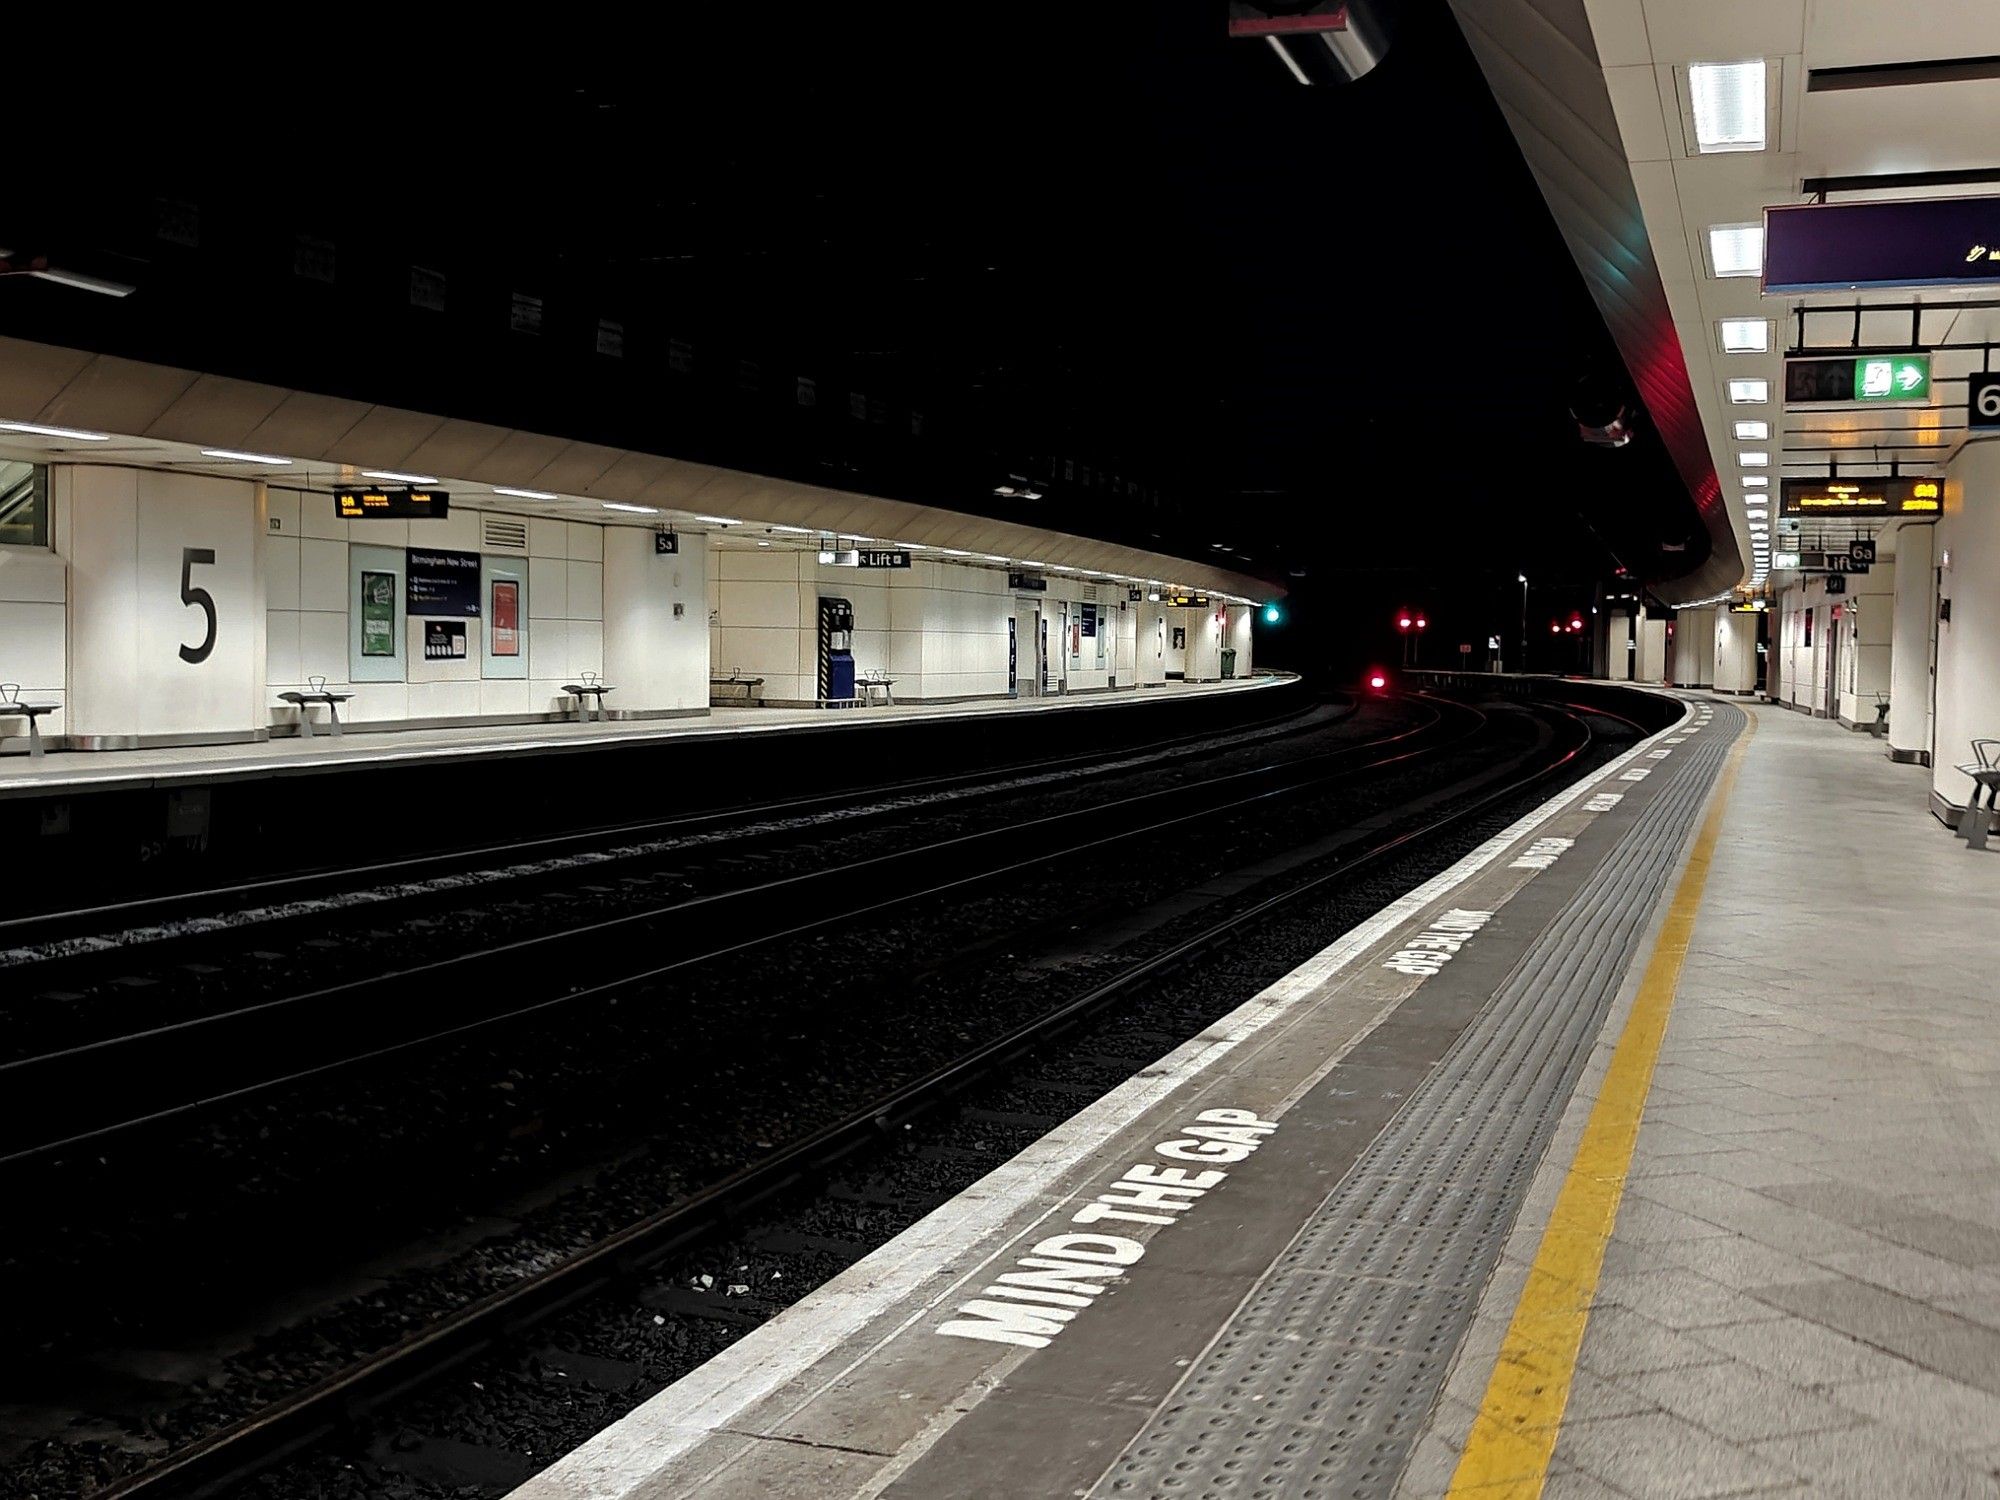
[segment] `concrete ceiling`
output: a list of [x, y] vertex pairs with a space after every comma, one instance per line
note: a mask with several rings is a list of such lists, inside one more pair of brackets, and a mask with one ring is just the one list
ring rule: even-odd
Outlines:
[[[1710, 263], [1707, 231], [1714, 226], [1761, 223], [1765, 207], [1807, 202], [1806, 180], [1938, 171], [1994, 171], [2000, 127], [2000, 78], [1870, 79], [1832, 88], [1819, 70], [2000, 56], [2000, 8], [1985, 0], [1756, 0], [1452, 0], [1456, 11], [1693, 492], [1720, 479], [1711, 515], [1720, 535], [1711, 565], [1660, 590], [1673, 603], [1756, 580], [1749, 511], [1767, 509], [1777, 552], [1817, 538], [1782, 533], [1772, 504], [1781, 477], [1824, 477], [1832, 460], [1843, 474], [1921, 473], [1939, 472], [1963, 437], [1964, 374], [1982, 367], [1983, 350], [1937, 350], [1928, 405], [1783, 407], [1785, 352], [2000, 340], [2000, 311], [1966, 304], [1993, 298], [1991, 289], [1764, 296], [1759, 276], [1717, 277]], [[1771, 139], [1762, 151], [1700, 153], [1685, 108], [1688, 65], [1764, 58], [1773, 78]], [[1873, 182], [1828, 194], [1828, 201], [1995, 192], [2000, 185], [1913, 186]], [[1719, 324], [1723, 318], [1768, 320], [1764, 352], [1723, 352]], [[1767, 381], [1771, 399], [1755, 404], [1731, 402], [1728, 382], [1742, 377]], [[1836, 544], [1866, 523], [1807, 523]], [[1736, 422], [1767, 422], [1768, 440], [1737, 440]], [[1659, 348], [1662, 308], [1674, 353]]]

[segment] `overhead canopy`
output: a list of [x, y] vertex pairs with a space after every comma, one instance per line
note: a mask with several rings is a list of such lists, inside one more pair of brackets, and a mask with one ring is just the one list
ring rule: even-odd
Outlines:
[[[937, 508], [626, 450], [0, 337], [0, 420], [107, 435], [102, 442], [0, 430], [0, 457], [174, 468], [328, 490], [373, 470], [425, 475], [483, 501], [499, 486], [519, 493], [491, 496], [500, 507], [614, 524], [676, 524], [693, 531], [765, 525], [931, 549], [988, 564], [1045, 567], [1126, 582], [1154, 582], [1249, 602], [1285, 592], [1270, 582], [1203, 562]], [[290, 462], [211, 458], [203, 448]], [[607, 503], [646, 510], [606, 510]]]
[[1712, 544], [1709, 556], [1680, 576], [1653, 580], [1655, 591], [1672, 604], [1712, 596], [1737, 584], [1747, 575], [1748, 541], [1726, 503], [1671, 304], [1669, 282], [1688, 273], [1684, 249], [1663, 278], [1599, 49], [1586, 0], [1452, 0], [1453, 9], [1646, 406], [1685, 483]]

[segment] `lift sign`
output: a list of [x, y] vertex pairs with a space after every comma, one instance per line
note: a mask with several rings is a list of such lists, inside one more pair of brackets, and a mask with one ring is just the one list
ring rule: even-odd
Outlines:
[[[1156, 1144], [1152, 1154], [1179, 1165], [1136, 1164], [1072, 1216], [1071, 1223], [1091, 1230], [1045, 1237], [969, 1301], [955, 1309], [957, 1316], [937, 1327], [943, 1336], [1038, 1349], [1045, 1347], [1111, 1283], [1142, 1258], [1149, 1244], [1121, 1228], [1126, 1224], [1168, 1226], [1228, 1178], [1226, 1166], [1247, 1160], [1278, 1126], [1248, 1110], [1222, 1108], [1201, 1111], [1175, 1138]], [[1100, 1225], [1112, 1225], [1120, 1232], [1104, 1233]]]

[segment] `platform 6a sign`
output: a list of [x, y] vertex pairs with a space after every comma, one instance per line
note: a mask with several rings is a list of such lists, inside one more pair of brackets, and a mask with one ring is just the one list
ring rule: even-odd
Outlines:
[[894, 550], [864, 550], [857, 551], [857, 567], [868, 568], [906, 569], [911, 566], [911, 555], [908, 551]]

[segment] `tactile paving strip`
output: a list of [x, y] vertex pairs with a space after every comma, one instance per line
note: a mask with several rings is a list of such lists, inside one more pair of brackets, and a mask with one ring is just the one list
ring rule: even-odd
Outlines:
[[[1657, 790], [1626, 833], [1328, 1198], [1167, 1403], [1092, 1492], [1096, 1496], [1364, 1500], [1389, 1495], [1421, 1430], [1534, 1174], [1701, 803], [1744, 716], [1721, 705], [1708, 728], [1652, 773]], [[1338, 1067], [1322, 1086], [1339, 1087]]]

